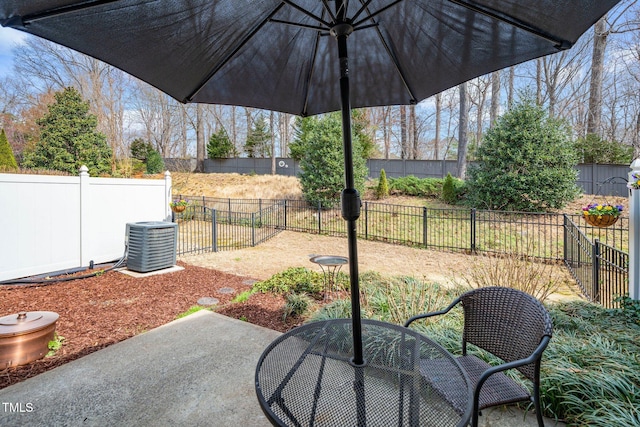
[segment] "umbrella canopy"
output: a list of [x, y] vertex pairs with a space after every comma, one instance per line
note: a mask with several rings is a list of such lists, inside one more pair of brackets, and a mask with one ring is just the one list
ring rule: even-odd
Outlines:
[[[328, 34], [338, 19], [334, 1], [326, 0], [58, 0], [5, 0], [0, 3], [0, 21], [3, 25], [31, 33], [100, 59], [145, 81], [180, 101], [248, 106], [306, 116], [340, 109], [338, 55], [336, 41]], [[361, 0], [341, 1], [349, 7], [343, 16], [352, 23], [354, 32], [349, 38], [352, 107], [411, 104], [477, 76], [567, 48], [619, 0]]]
[[347, 223], [354, 343], [354, 365], [365, 364], [362, 352], [356, 239], [356, 223], [359, 216], [360, 200], [354, 185], [352, 160], [350, 107], [412, 104], [469, 79], [515, 64], [572, 47], [578, 37], [620, 0], [219, 0], [4, 0], [0, 5], [0, 21], [2, 25], [31, 33], [100, 59], [141, 79], [181, 101], [248, 106], [305, 116], [342, 109], [345, 165], [345, 189], [342, 196], [342, 214]]

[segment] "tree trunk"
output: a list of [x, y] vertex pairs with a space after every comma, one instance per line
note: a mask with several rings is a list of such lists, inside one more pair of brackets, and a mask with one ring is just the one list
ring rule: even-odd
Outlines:
[[633, 148], [634, 146], [633, 157], [635, 159], [640, 158], [640, 113], [638, 113], [636, 123], [636, 130], [633, 141]]
[[536, 104], [538, 105], [542, 105], [542, 61], [539, 57], [536, 61]]
[[515, 68], [516, 67], [512, 66], [509, 68], [508, 91], [507, 100], [508, 108], [511, 108], [513, 104], [514, 100], [514, 88], [515, 72]]
[[276, 160], [275, 127], [275, 123], [274, 112], [270, 110], [270, 125], [271, 147], [271, 174], [274, 175], [276, 174]]
[[204, 172], [205, 143], [204, 130], [203, 108], [203, 104], [197, 104], [196, 107], [196, 166], [196, 172]]
[[234, 152], [236, 156], [240, 155], [241, 151], [238, 146], [237, 133], [236, 107], [232, 105], [231, 110], [231, 138], [234, 149]]
[[390, 150], [391, 140], [389, 128], [390, 126], [390, 111], [391, 107], [383, 107], [383, 127], [384, 149], [384, 158], [388, 160], [390, 157]]
[[606, 29], [606, 15], [597, 21], [594, 27], [594, 33], [591, 72], [589, 103], [587, 129], [587, 134], [596, 134], [600, 131], [602, 107], [602, 91], [604, 67], [604, 59], [607, 42], [608, 32]]
[[491, 81], [491, 96], [490, 119], [490, 128], [494, 126], [495, 121], [497, 120], [499, 115], [500, 97], [500, 71], [492, 72]]
[[419, 147], [417, 127], [417, 123], [416, 106], [414, 105], [409, 106], [410, 116], [412, 147], [412, 159], [418, 159], [419, 155]]
[[406, 106], [400, 106], [400, 116], [401, 138], [401, 159], [407, 159], [409, 150], [408, 151], [407, 138], [407, 127]]
[[464, 179], [466, 175], [466, 162], [468, 139], [468, 123], [469, 117], [466, 82], [459, 86], [460, 105], [459, 118], [459, 130], [458, 153], [457, 162], [458, 178]]
[[442, 94], [438, 93], [435, 97], [436, 116], [435, 117], [435, 126], [434, 149], [434, 160], [438, 160], [439, 154], [439, 145], [441, 129], [442, 111]]

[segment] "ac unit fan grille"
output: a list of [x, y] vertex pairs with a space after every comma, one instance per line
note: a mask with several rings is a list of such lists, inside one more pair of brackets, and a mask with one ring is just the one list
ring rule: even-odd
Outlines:
[[176, 264], [177, 240], [177, 224], [168, 222], [140, 222], [127, 224], [127, 235], [128, 249], [127, 266], [130, 270], [143, 273], [170, 267]]

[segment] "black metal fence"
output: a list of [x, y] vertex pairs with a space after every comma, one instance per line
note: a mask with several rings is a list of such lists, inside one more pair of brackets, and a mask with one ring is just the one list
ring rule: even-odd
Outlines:
[[274, 236], [283, 229], [282, 224], [285, 215], [278, 203], [266, 206], [254, 212], [248, 211], [238, 211], [230, 209], [217, 209], [202, 205], [193, 203], [181, 213], [173, 213], [173, 221], [178, 223], [178, 254], [214, 252], [252, 247], [257, 245]]
[[603, 243], [597, 239], [591, 240], [584, 232], [572, 219], [565, 215], [564, 220], [565, 240], [565, 247], [564, 262], [584, 294], [589, 300], [599, 303], [607, 308], [620, 307], [615, 298], [625, 294], [629, 291], [629, 254], [618, 249]]
[[[615, 297], [626, 292], [628, 285], [628, 217], [621, 217], [613, 227], [601, 228], [588, 225], [580, 215], [550, 214], [478, 210], [474, 209], [443, 209], [389, 204], [367, 201], [363, 203], [358, 225], [358, 236], [362, 239], [426, 248], [480, 253], [515, 254], [544, 260], [563, 261], [587, 297], [608, 307], [613, 306]], [[179, 225], [178, 254], [228, 250], [254, 246], [274, 236], [282, 230], [286, 230], [335, 236], [346, 236], [346, 224], [339, 208], [326, 209], [311, 206], [303, 200], [227, 199], [181, 196], [192, 203], [183, 213], [174, 215]]]

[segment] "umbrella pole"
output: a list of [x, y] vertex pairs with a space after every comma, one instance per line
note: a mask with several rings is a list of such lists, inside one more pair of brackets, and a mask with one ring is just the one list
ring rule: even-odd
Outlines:
[[360, 215], [361, 201], [355, 186], [353, 163], [350, 93], [349, 86], [347, 44], [347, 38], [354, 28], [348, 24], [338, 24], [332, 28], [331, 33], [337, 38], [340, 66], [340, 87], [345, 175], [345, 188], [341, 195], [342, 216], [347, 222], [350, 281], [351, 299], [352, 325], [354, 352], [352, 363], [357, 366], [361, 366], [365, 364], [363, 356], [358, 267], [357, 246], [357, 231], [356, 222]]

